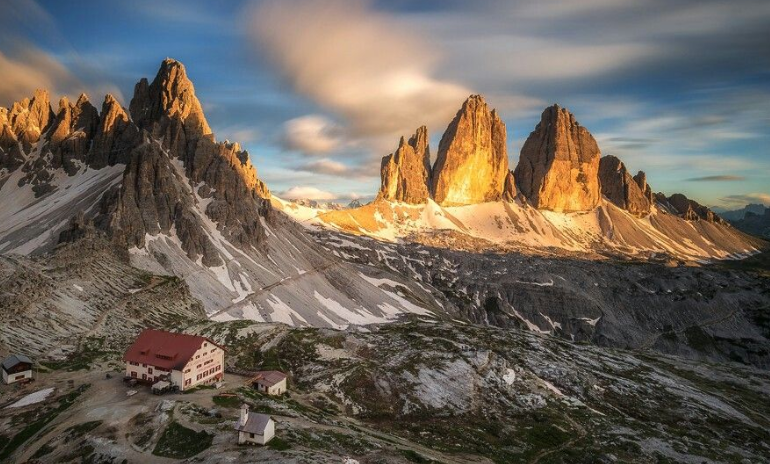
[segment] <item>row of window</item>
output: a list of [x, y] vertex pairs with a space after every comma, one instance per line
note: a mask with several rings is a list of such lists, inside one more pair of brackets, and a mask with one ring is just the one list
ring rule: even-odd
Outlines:
[[207, 370], [202, 373], [197, 375], [197, 379], [195, 380], [200, 380], [203, 378], [207, 377], [212, 374], [221, 370], [221, 365], [217, 365], [217, 366]]

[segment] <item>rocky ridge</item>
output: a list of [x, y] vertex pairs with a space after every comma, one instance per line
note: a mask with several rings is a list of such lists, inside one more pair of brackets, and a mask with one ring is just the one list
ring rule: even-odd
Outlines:
[[127, 112], [110, 94], [106, 97], [99, 115], [84, 96], [74, 105], [64, 98], [54, 117], [45, 91], [2, 112], [0, 162], [0, 253], [42, 255], [63, 244], [87, 239], [82, 231], [91, 230], [127, 252], [132, 266], [157, 274], [183, 277], [194, 297], [200, 300], [209, 316], [224, 319], [243, 318], [299, 325], [344, 327], [352, 323], [386, 322], [405, 312], [431, 313], [444, 311], [424, 290], [391, 274], [385, 280], [395, 286], [383, 286], [377, 279], [366, 280], [372, 269], [350, 265], [306, 237], [304, 229], [271, 208], [270, 192], [259, 178], [247, 152], [236, 143], [216, 141], [182, 63], [167, 58], [152, 81], [140, 79]]
[[619, 207], [638, 217], [642, 217], [650, 214], [652, 204], [645, 190], [650, 189], [646, 184], [646, 175], [641, 171], [637, 174], [637, 178], [632, 177], [622, 162], [615, 156], [608, 155], [601, 158], [599, 165], [599, 176], [602, 194], [610, 201]]

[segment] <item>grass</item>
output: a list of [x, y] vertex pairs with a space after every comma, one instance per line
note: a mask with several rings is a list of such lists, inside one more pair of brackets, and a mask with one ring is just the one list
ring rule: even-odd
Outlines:
[[242, 402], [238, 396], [225, 396], [217, 395], [212, 398], [213, 403], [219, 406], [229, 408], [239, 408]]
[[274, 437], [274, 438], [270, 440], [267, 444], [268, 448], [279, 451], [284, 451], [290, 449], [291, 445], [286, 441], [278, 437]]
[[174, 421], [167, 426], [152, 453], [157, 456], [179, 459], [186, 459], [196, 455], [207, 449], [211, 446], [213, 440], [213, 436], [204, 431], [198, 432], [187, 428]]
[[420, 464], [426, 464], [436, 462], [432, 460], [424, 457], [418, 453], [413, 450], [409, 449], [401, 449], [400, 452], [408, 461]]
[[101, 425], [102, 421], [98, 420], [96, 421], [91, 421], [79, 424], [71, 427], [66, 430], [65, 433], [70, 435], [70, 437], [81, 437], [87, 433], [95, 429]]
[[55, 448], [51, 446], [50, 442], [43, 445], [33, 454], [32, 458], [34, 459], [38, 459], [51, 453], [56, 450], [55, 449]]
[[12, 454], [22, 445], [41, 430], [49, 423], [55, 419], [59, 414], [69, 408], [81, 394], [89, 388], [91, 384], [84, 384], [77, 389], [63, 396], [58, 399], [58, 405], [25, 427], [6, 443], [4, 447], [0, 450], [0, 461], [7, 459]]

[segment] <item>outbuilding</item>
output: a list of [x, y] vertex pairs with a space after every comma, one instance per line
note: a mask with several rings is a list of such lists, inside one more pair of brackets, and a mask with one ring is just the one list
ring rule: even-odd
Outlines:
[[238, 440], [238, 444], [254, 444], [265, 445], [274, 437], [275, 431], [275, 425], [274, 421], [270, 416], [263, 414], [250, 412], [248, 405], [243, 405], [240, 412], [240, 416], [239, 420], [236, 424], [235, 428], [239, 435]]
[[4, 359], [2, 363], [2, 381], [6, 384], [11, 384], [16, 382], [25, 381], [32, 379], [32, 362], [27, 356], [14, 354]]
[[277, 371], [259, 371], [252, 380], [252, 384], [258, 391], [272, 395], [280, 395], [286, 392], [287, 388], [287, 376], [283, 372]]

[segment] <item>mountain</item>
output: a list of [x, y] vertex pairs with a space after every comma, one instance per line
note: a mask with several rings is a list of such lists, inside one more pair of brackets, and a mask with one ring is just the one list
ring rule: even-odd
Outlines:
[[378, 199], [418, 204], [423, 203], [429, 198], [430, 174], [431, 174], [429, 146], [427, 128], [422, 125], [408, 141], [408, 144], [402, 136], [396, 151], [392, 154], [383, 157], [381, 165], [381, 187], [377, 197]]
[[[706, 207], [681, 195], [653, 194], [644, 171], [631, 176], [622, 161], [613, 156], [602, 157], [597, 143], [588, 130], [579, 124], [568, 110], [555, 105], [544, 110], [540, 121], [523, 146], [519, 163], [513, 172], [508, 171], [507, 158], [503, 161], [504, 145], [494, 142], [504, 135], [506, 129], [494, 111], [489, 111], [482, 97], [472, 95], [463, 105], [443, 135], [437, 159], [431, 171], [432, 195], [417, 202], [388, 192], [396, 192], [399, 184], [420, 185], [425, 177], [424, 163], [394, 163], [392, 154], [383, 159], [382, 188], [376, 201], [361, 207], [339, 211], [302, 211], [301, 219], [304, 223], [391, 241], [440, 235], [448, 247], [459, 249], [475, 248], [477, 239], [486, 242], [488, 247], [499, 250], [527, 250], [542, 254], [557, 249], [572, 252], [644, 257], [659, 255], [691, 261], [742, 257], [762, 249], [767, 245], [731, 227]], [[402, 140], [399, 150], [412, 154], [414, 150]], [[404, 172], [409, 165], [418, 172], [413, 176]], [[297, 218], [301, 215], [296, 211], [286, 211]], [[426, 149], [419, 158], [425, 160]]]
[[[51, 109], [48, 95], [44, 90], [0, 112], [0, 252], [6, 255], [44, 256], [66, 243], [102, 237], [124, 252], [125, 262], [138, 269], [184, 279], [192, 296], [200, 300], [207, 315], [220, 320], [245, 318], [262, 321], [279, 321], [294, 325], [343, 327], [349, 324], [391, 320], [403, 312], [444, 313], [437, 300], [418, 285], [381, 269], [347, 263], [334, 251], [320, 247], [307, 236], [304, 229], [273, 208], [269, 190], [259, 178], [247, 152], [236, 143], [216, 141], [182, 63], [167, 58], [151, 82], [144, 78], [137, 83], [127, 112], [110, 94], [105, 97], [100, 114], [83, 95], [75, 105], [63, 98], [56, 113]], [[74, 299], [38, 301], [27, 309], [35, 312], [40, 305], [54, 304], [60, 311], [91, 304], [76, 293]]]
[[748, 204], [742, 208], [737, 209], [733, 210], [727, 210], [721, 209], [717, 211], [719, 215], [724, 219], [728, 221], [735, 221], [743, 219], [746, 214], [750, 212], [757, 215], [763, 215], [767, 208], [762, 204]]
[[502, 197], [508, 168], [506, 128], [495, 109], [490, 111], [483, 97], [479, 95], [471, 95], [463, 104], [441, 138], [436, 160], [431, 172], [431, 194], [436, 203], [447, 206], [481, 203], [498, 200]]
[[736, 228], [744, 232], [765, 238], [766, 239], [770, 239], [770, 208], [765, 208], [763, 215], [750, 211], [746, 211], [743, 219], [731, 221], [731, 224]]
[[600, 195], [598, 172], [601, 153], [595, 140], [588, 130], [581, 126], [567, 109], [554, 105], [543, 110], [540, 121], [523, 145], [519, 162], [514, 172], [514, 176], [521, 192], [535, 208], [559, 212], [590, 211], [599, 205]]

